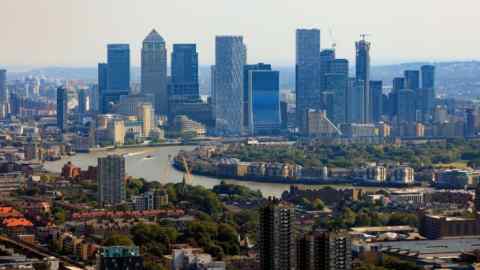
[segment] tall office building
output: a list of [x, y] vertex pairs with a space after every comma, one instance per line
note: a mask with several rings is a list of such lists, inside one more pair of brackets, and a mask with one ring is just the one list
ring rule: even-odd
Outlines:
[[427, 118], [430, 118], [434, 109], [436, 104], [435, 100], [436, 96], [435, 85], [435, 67], [432, 65], [423, 65], [421, 68], [421, 83], [424, 94], [423, 95], [423, 111]]
[[167, 78], [167, 52], [164, 39], [153, 29], [143, 41], [141, 56], [141, 91], [145, 94], [151, 94], [154, 98], [153, 102], [155, 109], [155, 113], [161, 115], [167, 115], [168, 111], [168, 101]]
[[[128, 95], [130, 87], [130, 50], [128, 44], [109, 44], [107, 47], [107, 65], [99, 64], [98, 68], [99, 78], [99, 90], [101, 94], [101, 111], [104, 113], [111, 112], [112, 105], [117, 104], [121, 96]], [[106, 86], [104, 84], [106, 80]]]
[[405, 83], [405, 87], [406, 89], [410, 89], [416, 91], [420, 88], [420, 72], [417, 70], [405, 70], [404, 73]]
[[356, 42], [356, 80], [363, 82], [363, 103], [361, 115], [361, 123], [370, 123], [372, 119], [372, 113], [370, 101], [371, 101], [370, 94], [369, 84], [370, 78], [370, 51], [371, 43], [363, 39]]
[[85, 114], [87, 111], [88, 96], [85, 89], [80, 89], [78, 92], [78, 113], [81, 114]]
[[352, 253], [351, 238], [347, 233], [337, 232], [317, 231], [302, 236], [297, 239], [297, 270], [352, 270]]
[[320, 89], [321, 91], [325, 91], [326, 83], [325, 79], [325, 75], [332, 72], [332, 65], [336, 58], [334, 49], [325, 49], [320, 52], [320, 74], [321, 82]]
[[250, 119], [251, 109], [251, 96], [249, 91], [250, 71], [255, 70], [271, 70], [271, 65], [269, 64], [259, 63], [257, 64], [249, 65], [245, 65], [244, 68], [243, 99], [243, 112], [246, 117], [244, 117], [244, 124], [245, 128], [249, 128], [250, 126], [250, 122], [249, 124]]
[[151, 103], [145, 103], [141, 104], [137, 104], [137, 111], [138, 119], [142, 121], [142, 135], [145, 137], [149, 137], [152, 130], [155, 125], [154, 124], [154, 110]]
[[2, 104], [6, 104], [9, 102], [8, 97], [7, 82], [7, 70], [4, 69], [0, 69], [0, 103]]
[[67, 89], [63, 87], [58, 87], [57, 90], [57, 126], [62, 132], [66, 131], [67, 127], [68, 107], [68, 96]]
[[106, 103], [105, 101], [104, 103], [104, 96], [102, 96], [106, 93], [108, 86], [108, 64], [106, 63], [98, 63], [98, 71], [97, 69], [98, 75], [98, 108], [101, 113], [107, 113], [108, 107]]
[[107, 83], [107, 89], [110, 91], [128, 91], [130, 88], [130, 49], [128, 44], [108, 44], [107, 47], [108, 70]]
[[294, 219], [294, 209], [291, 205], [281, 202], [276, 199], [271, 199], [259, 210], [260, 214], [259, 227], [257, 239], [258, 254], [260, 263], [260, 270], [292, 270], [296, 269], [295, 250]]
[[243, 131], [244, 116], [243, 111], [243, 79], [244, 74], [243, 70], [246, 62], [246, 47], [243, 42], [243, 37], [239, 36], [216, 36], [215, 61], [215, 119], [216, 131], [222, 134], [233, 135], [241, 134]]
[[408, 122], [416, 122], [417, 118], [416, 111], [416, 95], [414, 90], [409, 89], [405, 89], [397, 91], [396, 110], [397, 123]]
[[301, 134], [306, 134], [306, 114], [309, 109], [321, 110], [321, 104], [320, 100], [321, 80], [320, 45], [320, 29], [297, 29], [296, 34], [296, 64], [295, 77], [296, 105], [296, 112], [297, 126]]
[[100, 206], [109, 205], [118, 205], [126, 200], [125, 167], [125, 158], [120, 155], [110, 155], [106, 157], [98, 158], [97, 176], [98, 196], [98, 203]]
[[359, 81], [355, 78], [350, 78], [348, 81], [346, 97], [346, 123], [363, 123], [364, 119], [364, 108], [365, 104], [364, 100], [365, 96], [364, 92], [365, 90], [365, 85], [363, 81]]
[[169, 99], [175, 102], [194, 101], [199, 100], [198, 64], [198, 54], [196, 50], [196, 44], [173, 44], [173, 51], [171, 57], [171, 93], [169, 93]]
[[374, 122], [378, 122], [382, 120], [383, 110], [383, 82], [381, 81], [370, 81], [371, 102], [372, 112], [372, 119]]
[[421, 84], [423, 89], [434, 89], [435, 87], [435, 66], [431, 65], [423, 65], [421, 68]]
[[329, 96], [328, 93], [332, 93], [332, 107], [329, 111], [329, 108], [325, 107], [326, 104], [323, 105], [328, 112], [327, 117], [331, 120], [337, 125], [346, 122], [346, 103], [348, 83], [348, 59], [335, 59], [329, 63], [328, 72], [323, 75], [325, 84], [324, 89], [328, 94], [324, 94], [322, 100], [325, 100], [325, 96]]
[[263, 70], [250, 70], [248, 76], [249, 80], [248, 84], [249, 88], [249, 95], [250, 99], [248, 102], [251, 108], [249, 112], [249, 117], [250, 133], [257, 134], [275, 134], [279, 132], [281, 123], [280, 101], [279, 80], [279, 71]]
[[393, 83], [392, 90], [393, 91], [399, 90], [406, 89], [405, 80], [405, 78], [403, 77], [397, 77], [393, 79]]

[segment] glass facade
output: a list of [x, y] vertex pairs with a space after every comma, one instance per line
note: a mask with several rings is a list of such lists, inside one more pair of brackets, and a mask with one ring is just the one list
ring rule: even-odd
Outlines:
[[182, 101], [185, 100], [198, 100], [199, 96], [198, 69], [198, 54], [196, 50], [196, 44], [173, 44], [173, 52], [171, 56], [171, 91], [168, 98]]
[[107, 48], [108, 68], [108, 82], [107, 87], [109, 91], [114, 91], [118, 90], [122, 91], [130, 89], [130, 50], [128, 44], [109, 44]]
[[251, 98], [252, 109], [249, 117], [251, 121], [250, 130], [255, 134], [271, 134], [278, 133], [281, 125], [280, 103], [279, 88], [279, 71], [255, 70], [251, 70], [249, 73], [249, 91]]

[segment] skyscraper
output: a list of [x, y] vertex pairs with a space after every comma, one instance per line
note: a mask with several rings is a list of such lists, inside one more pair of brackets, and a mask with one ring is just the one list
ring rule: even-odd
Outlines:
[[297, 241], [297, 270], [352, 270], [352, 253], [351, 238], [347, 233], [337, 232], [317, 231], [299, 237]]
[[372, 114], [370, 100], [371, 102], [369, 86], [370, 76], [370, 51], [371, 43], [363, 39], [356, 42], [356, 80], [363, 82], [363, 103], [361, 115], [361, 123], [370, 123], [372, 119]]
[[196, 50], [196, 44], [173, 44], [173, 52], [171, 58], [171, 81], [172, 93], [169, 94], [169, 99], [171, 100], [183, 102], [184, 101], [195, 101], [199, 99], [198, 65], [198, 54]]
[[397, 77], [393, 79], [393, 84], [392, 91], [400, 90], [405, 89], [406, 89], [405, 84], [405, 78], [401, 77]]
[[66, 130], [67, 126], [68, 106], [68, 96], [67, 89], [63, 87], [59, 87], [58, 89], [57, 87], [57, 127], [63, 132]]
[[416, 95], [414, 91], [410, 89], [405, 89], [397, 91], [396, 112], [397, 122], [400, 123], [405, 122], [410, 123], [416, 121]]
[[245, 117], [244, 118], [244, 124], [245, 128], [250, 128], [250, 123], [249, 125], [251, 110], [251, 96], [249, 90], [250, 84], [249, 86], [250, 76], [250, 71], [255, 70], [271, 70], [271, 65], [269, 64], [260, 63], [256, 64], [250, 65], [245, 65], [244, 67], [243, 98], [243, 112]]
[[325, 49], [320, 52], [320, 74], [321, 80], [320, 91], [324, 91], [326, 86], [325, 75], [332, 72], [332, 65], [336, 58], [334, 49]]
[[85, 114], [87, 111], [87, 97], [86, 90], [84, 89], [80, 89], [78, 92], [78, 113], [81, 114]]
[[250, 99], [248, 103], [251, 104], [251, 109], [249, 113], [249, 120], [251, 134], [274, 134], [279, 132], [281, 123], [279, 80], [279, 71], [263, 70], [251, 70], [248, 75], [249, 79], [249, 95]]
[[306, 134], [306, 114], [309, 109], [321, 110], [320, 96], [321, 86], [320, 42], [320, 29], [297, 29], [296, 34], [296, 71], [295, 75], [296, 107], [296, 112], [297, 126], [302, 134]]
[[104, 96], [102, 96], [106, 93], [108, 86], [108, 64], [104, 63], [98, 63], [98, 71], [97, 69], [98, 75], [98, 88], [99, 108], [98, 108], [101, 113], [107, 113], [108, 106], [107, 105], [105, 101], [104, 103]]
[[227, 134], [234, 135], [241, 134], [243, 130], [243, 90], [243, 79], [244, 74], [243, 70], [246, 62], [246, 48], [243, 42], [243, 37], [239, 36], [216, 36], [215, 63], [215, 118], [215, 122], [217, 131], [222, 134]]
[[125, 176], [125, 158], [120, 155], [111, 155], [102, 158], [98, 158], [97, 176], [98, 196], [98, 204], [102, 206], [107, 205], [117, 205], [125, 201], [126, 197]]
[[143, 94], [152, 94], [154, 98], [152, 102], [154, 105], [156, 114], [163, 115], [167, 115], [168, 111], [167, 73], [167, 52], [164, 39], [153, 29], [144, 40], [143, 43], [141, 55], [141, 89]]
[[[346, 103], [348, 83], [348, 69], [349, 64], [347, 59], [334, 59], [329, 65], [329, 72], [324, 74], [325, 87], [324, 91], [333, 93], [333, 107], [327, 115], [329, 119], [333, 121], [336, 125], [346, 122]], [[323, 108], [327, 109], [328, 112], [328, 108]]]
[[260, 214], [259, 227], [257, 239], [258, 253], [261, 270], [292, 270], [296, 269], [295, 252], [294, 217], [294, 208], [290, 205], [279, 201], [275, 199], [271, 199], [259, 210]]
[[365, 103], [363, 99], [365, 98], [364, 89], [365, 85], [363, 81], [359, 81], [355, 78], [350, 78], [348, 81], [346, 97], [346, 123], [362, 123], [364, 119], [363, 115]]
[[423, 65], [421, 68], [421, 80], [422, 84], [421, 84], [423, 89], [434, 89], [435, 87], [435, 66], [431, 65]]
[[406, 89], [410, 89], [416, 91], [420, 88], [420, 74], [418, 70], [405, 70], [404, 73], [405, 83], [405, 87]]
[[372, 112], [372, 119], [374, 122], [378, 122], [382, 120], [381, 119], [383, 114], [383, 82], [381, 81], [370, 81], [371, 102]]
[[108, 70], [107, 83], [107, 89], [110, 91], [128, 91], [130, 88], [130, 49], [128, 44], [108, 44], [107, 47]]
[[3, 104], [9, 103], [8, 102], [8, 94], [6, 82], [7, 78], [7, 70], [3, 69], [0, 69], [0, 103]]

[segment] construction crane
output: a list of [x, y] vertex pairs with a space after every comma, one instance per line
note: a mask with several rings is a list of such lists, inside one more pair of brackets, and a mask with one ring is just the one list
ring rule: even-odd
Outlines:
[[187, 162], [185, 158], [183, 156], [182, 159], [183, 165], [185, 172], [183, 178], [183, 184], [186, 185], [192, 185], [193, 183], [193, 181], [191, 173]]
[[329, 34], [332, 41], [332, 49], [335, 50], [336, 48], [336, 44], [337, 46], [336, 40], [335, 40], [332, 28], [329, 28]]
[[366, 39], [366, 37], [370, 36], [371, 35], [367, 33], [363, 33], [361, 34], [360, 35], [360, 36], [364, 42]]

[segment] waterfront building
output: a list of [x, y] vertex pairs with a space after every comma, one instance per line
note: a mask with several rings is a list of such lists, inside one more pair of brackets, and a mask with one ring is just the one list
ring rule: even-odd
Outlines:
[[125, 202], [126, 198], [126, 189], [125, 158], [120, 155], [111, 155], [102, 158], [98, 158], [97, 176], [98, 194], [98, 204], [101, 206], [108, 205], [112, 205], [114, 206]]
[[306, 131], [306, 114], [309, 109], [321, 110], [320, 98], [321, 86], [320, 47], [320, 29], [297, 29], [296, 34], [296, 64], [295, 77], [296, 111], [296, 123], [300, 133], [305, 135]]
[[382, 120], [383, 110], [383, 82], [381, 81], [370, 81], [371, 102], [372, 110], [372, 121], [375, 122], [379, 122]]
[[393, 168], [390, 179], [391, 182], [401, 184], [413, 184], [415, 180], [414, 175], [414, 169], [408, 166], [403, 165]]
[[383, 166], [371, 166], [367, 168], [365, 176], [365, 180], [369, 181], [380, 182], [385, 182], [387, 179], [387, 168]]
[[243, 111], [243, 74], [244, 66], [246, 62], [246, 47], [241, 36], [216, 36], [215, 61], [215, 114], [216, 129], [219, 134], [232, 135], [240, 135], [243, 131], [244, 116]]
[[295, 239], [294, 224], [295, 214], [294, 207], [285, 202], [281, 202], [276, 199], [270, 199], [264, 206], [260, 208], [260, 214], [259, 227], [257, 239], [258, 254], [260, 263], [260, 270], [289, 270], [296, 269], [295, 252]]
[[143, 41], [141, 53], [141, 93], [149, 95], [154, 99], [150, 101], [154, 105], [155, 113], [159, 115], [167, 115], [168, 111], [168, 101], [167, 78], [167, 53], [165, 41], [157, 32], [156, 30], [152, 30]]
[[257, 64], [250, 65], [246, 65], [245, 64], [243, 74], [244, 72], [243, 93], [243, 112], [245, 117], [244, 118], [244, 126], [245, 128], [250, 130], [251, 127], [250, 122], [251, 113], [252, 109], [251, 104], [251, 94], [249, 90], [250, 88], [250, 71], [257, 70], [271, 71], [272, 69], [270, 64], [259, 63]]
[[138, 119], [142, 122], [142, 133], [143, 137], [149, 137], [151, 131], [155, 125], [154, 122], [155, 115], [154, 114], [154, 110], [152, 104], [148, 103], [142, 103], [144, 104], [139, 104], [137, 108], [138, 109], [138, 113], [137, 115]]
[[370, 51], [371, 43], [365, 40], [365, 38], [355, 43], [356, 53], [356, 79], [363, 84], [363, 95], [362, 99], [363, 105], [361, 106], [360, 123], [370, 123], [372, 120], [370, 86], [369, 84], [370, 80]]
[[107, 127], [108, 135], [108, 139], [115, 145], [123, 145], [125, 142], [125, 136], [126, 132], [125, 127], [125, 120], [116, 118], [108, 122]]
[[352, 240], [348, 233], [344, 232], [315, 231], [301, 236], [297, 241], [297, 269], [318, 270], [352, 270]]
[[198, 54], [196, 50], [196, 44], [173, 44], [173, 51], [171, 55], [171, 88], [169, 94], [170, 103], [186, 102], [199, 100], [198, 64]]
[[57, 126], [60, 130], [61, 132], [65, 132], [67, 128], [68, 108], [68, 94], [67, 89], [63, 87], [59, 87], [58, 89], [57, 87]]
[[184, 115], [177, 115], [174, 119], [173, 124], [173, 128], [177, 134], [178, 136], [187, 135], [202, 136], [206, 134], [206, 129], [204, 125], [195, 121], [191, 120], [191, 119]]
[[130, 247], [124, 246], [111, 246], [109, 247], [102, 247], [99, 251], [97, 258], [97, 262], [96, 269], [99, 270], [129, 269], [130, 270], [144, 270], [144, 260], [140, 253], [139, 248], [135, 246]]
[[280, 105], [279, 73], [278, 71], [264, 70], [250, 70], [248, 74], [249, 79], [248, 86], [249, 105], [247, 109], [250, 108], [248, 116], [249, 129], [251, 134], [274, 134], [279, 133], [281, 124]]

